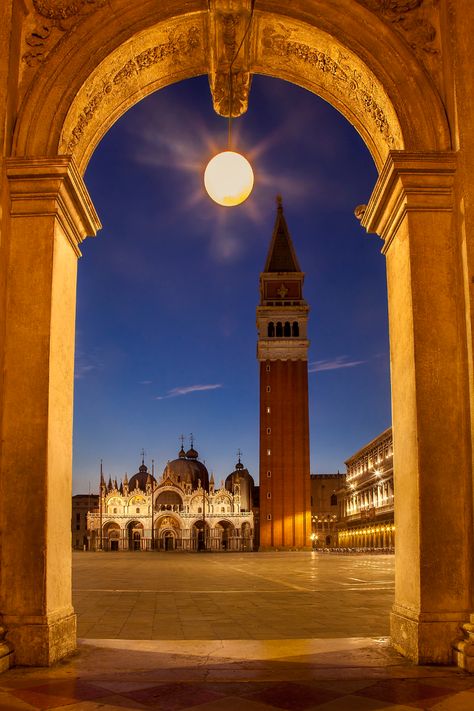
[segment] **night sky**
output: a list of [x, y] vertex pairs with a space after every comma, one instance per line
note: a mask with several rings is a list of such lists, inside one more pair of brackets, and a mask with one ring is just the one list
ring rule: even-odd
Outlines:
[[240, 207], [226, 208], [213, 204], [204, 191], [202, 178], [205, 165], [215, 152], [226, 148], [227, 122], [213, 112], [207, 76], [185, 81], [155, 93], [127, 112], [104, 137], [93, 156], [84, 178], [104, 227], [95, 238], [84, 241], [78, 275], [74, 436], [74, 494], [97, 490], [99, 462], [103, 457], [105, 476], [119, 477], [136, 472], [143, 447], [147, 465], [153, 457], [160, 475], [167, 461], [177, 456], [180, 434], [194, 433], [195, 447], [218, 483], [235, 467], [237, 449], [243, 450], [242, 461], [258, 480], [258, 375], [255, 316], [260, 272], [263, 268], [275, 221], [275, 194], [282, 193], [285, 214], [301, 267], [306, 274], [305, 297], [310, 306], [309, 339], [311, 466], [312, 473], [344, 471], [344, 460], [391, 424], [385, 265], [378, 236], [366, 234], [352, 214], [355, 206], [368, 200], [377, 174], [369, 152], [353, 127], [330, 105], [303, 89], [279, 80], [254, 76], [247, 114], [233, 122], [234, 148], [246, 154], [255, 169], [255, 187], [249, 199]]

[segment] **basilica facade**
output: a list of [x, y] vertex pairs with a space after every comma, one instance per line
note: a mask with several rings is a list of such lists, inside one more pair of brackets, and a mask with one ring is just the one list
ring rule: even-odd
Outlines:
[[127, 474], [120, 483], [109, 479], [107, 484], [101, 470], [99, 502], [95, 511], [89, 513], [87, 523], [90, 550], [120, 551], [159, 550], [204, 551], [253, 551], [256, 545], [257, 497], [253, 478], [239, 459], [234, 470], [220, 487], [216, 487], [213, 475], [209, 476], [207, 468], [198, 458], [198, 453], [192, 446], [186, 453], [182, 447], [176, 459], [168, 462], [161, 476], [157, 479], [145, 464], [143, 458], [137, 473], [128, 480]]

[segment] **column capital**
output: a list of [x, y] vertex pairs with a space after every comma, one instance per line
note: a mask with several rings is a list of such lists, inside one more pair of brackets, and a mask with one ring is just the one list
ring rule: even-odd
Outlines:
[[11, 215], [13, 219], [17, 217], [34, 217], [49, 216], [57, 219], [77, 255], [81, 256], [78, 245], [88, 236], [94, 236], [101, 227], [100, 221], [81, 175], [72, 156], [56, 156], [40, 158], [29, 158], [15, 157], [6, 159], [6, 171], [9, 183], [11, 203]]
[[385, 242], [383, 253], [387, 251], [401, 223], [409, 212], [452, 212], [454, 206], [453, 187], [456, 168], [456, 154], [452, 152], [415, 153], [402, 151], [391, 151], [377, 181], [361, 221], [362, 226], [370, 233], [377, 233]]

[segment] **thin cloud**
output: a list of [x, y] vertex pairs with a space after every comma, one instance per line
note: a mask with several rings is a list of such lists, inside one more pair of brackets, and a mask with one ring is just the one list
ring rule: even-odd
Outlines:
[[308, 372], [312, 373], [315, 372], [329, 371], [355, 367], [367, 363], [367, 360], [348, 360], [347, 356], [338, 356], [333, 359], [325, 359], [316, 361], [309, 363]]
[[75, 379], [81, 379], [85, 377], [86, 375], [92, 371], [97, 370], [97, 366], [89, 364], [80, 364], [82, 365], [77, 365], [75, 369], [75, 376], [74, 374]]
[[75, 366], [74, 377], [76, 381], [84, 378], [95, 371], [99, 371], [103, 370], [104, 364], [99, 356], [98, 349], [94, 349], [90, 352], [86, 353], [79, 348], [76, 348], [75, 357]]
[[142, 380], [144, 381], [139, 381], [139, 384], [144, 385], [148, 385], [152, 384], [153, 381], [151, 380]]
[[197, 392], [207, 391], [221, 388], [224, 386], [221, 384], [207, 384], [203, 385], [195, 385], [184, 387], [179, 387], [169, 390], [167, 394], [162, 396], [156, 396], [155, 399], [160, 400], [182, 396]]

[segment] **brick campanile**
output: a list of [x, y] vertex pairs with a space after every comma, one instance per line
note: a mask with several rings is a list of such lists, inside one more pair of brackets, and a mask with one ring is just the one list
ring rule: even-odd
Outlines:
[[264, 270], [260, 276], [260, 303], [257, 309], [257, 323], [258, 335], [257, 356], [260, 367], [260, 550], [310, 548], [311, 519], [310, 504], [309, 418], [308, 401], [307, 324], [309, 307], [303, 297], [304, 274], [300, 268], [284, 216], [281, 198], [278, 196], [276, 221]]

